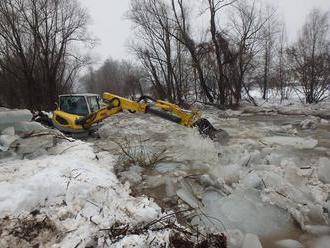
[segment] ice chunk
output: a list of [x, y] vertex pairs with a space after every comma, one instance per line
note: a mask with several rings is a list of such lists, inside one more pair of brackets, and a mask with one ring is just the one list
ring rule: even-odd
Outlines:
[[156, 171], [162, 173], [166, 173], [175, 171], [179, 169], [184, 169], [186, 166], [184, 164], [173, 162], [160, 162], [162, 163], [158, 163], [155, 168]]
[[132, 183], [135, 184], [139, 183], [142, 181], [142, 177], [141, 174], [143, 170], [144, 169], [139, 166], [131, 166], [128, 171], [125, 171], [118, 174], [124, 179], [127, 180]]
[[158, 175], [154, 176], [146, 176], [145, 175], [144, 180], [148, 186], [149, 187], [155, 188], [160, 186], [161, 185], [165, 183], [165, 179], [163, 175]]
[[277, 247], [280, 248], [303, 248], [303, 245], [299, 242], [295, 240], [287, 239], [285, 240], [281, 240], [276, 242]]
[[175, 147], [175, 159], [181, 161], [186, 160], [193, 161], [196, 163], [209, 163], [214, 161], [218, 161], [218, 155], [219, 151], [216, 145], [216, 142], [213, 142], [209, 139], [202, 138], [200, 134], [194, 129], [189, 130], [185, 130], [186, 135], [181, 138], [177, 137], [171, 141], [169, 145]]
[[329, 121], [324, 119], [321, 119], [320, 124], [323, 125], [328, 125], [329, 123]]
[[232, 185], [233, 183], [237, 183], [239, 180], [239, 175], [241, 168], [239, 165], [235, 164], [233, 165], [224, 166], [220, 168], [219, 167], [220, 173], [220, 175], [222, 175], [225, 181], [228, 185]]
[[283, 178], [279, 175], [271, 171], [265, 171], [264, 174], [263, 179], [266, 185], [266, 187], [270, 187], [276, 189], [278, 189], [283, 183]]
[[285, 179], [291, 184], [295, 186], [300, 187], [307, 183], [307, 179], [306, 179], [299, 175], [298, 174], [299, 169], [295, 167], [286, 167], [285, 170]]
[[13, 126], [14, 123], [25, 121], [30, 121], [32, 118], [32, 113], [28, 110], [3, 110], [5, 111], [0, 111], [0, 130], [2, 130], [8, 127]]
[[318, 238], [315, 242], [313, 246], [315, 248], [329, 248], [330, 240], [330, 236], [325, 236]]
[[241, 248], [244, 240], [244, 236], [242, 232], [240, 230], [236, 229], [234, 230], [228, 230], [225, 232], [227, 239], [228, 248]]
[[19, 137], [15, 135], [8, 135], [2, 134], [4, 135], [0, 135], [0, 150], [5, 151], [7, 151], [12, 143], [16, 140], [20, 138]]
[[181, 199], [191, 207], [195, 209], [198, 209], [200, 206], [200, 204], [195, 196], [188, 191], [184, 189], [178, 189], [176, 193], [180, 199]]
[[239, 185], [240, 185], [247, 188], [259, 188], [262, 183], [262, 179], [258, 176], [256, 172], [252, 172], [247, 175], [241, 180]]
[[190, 206], [195, 209], [199, 209], [202, 205], [200, 201], [197, 199], [196, 195], [193, 190], [190, 184], [189, 184], [183, 180], [179, 183], [181, 183], [181, 187], [180, 189], [176, 191], [177, 196], [180, 198]]
[[10, 146], [15, 147], [17, 153], [20, 154], [30, 154], [35, 152], [39, 150], [40, 149], [45, 149], [53, 147], [55, 144], [55, 138], [53, 135], [49, 134], [49, 135], [36, 136], [17, 140]]
[[175, 184], [174, 180], [170, 177], [165, 177], [165, 190], [168, 197], [171, 197], [176, 195], [175, 188]]
[[303, 120], [300, 124], [301, 128], [304, 129], [313, 129], [317, 128], [318, 124], [320, 123], [320, 119], [321, 118], [312, 116], [307, 119]]
[[261, 235], [266, 235], [290, 229], [293, 224], [290, 216], [286, 211], [275, 206], [263, 203], [260, 198], [258, 190], [253, 189], [249, 189], [247, 190], [237, 190], [231, 195], [224, 197], [220, 195], [213, 194], [213, 199], [207, 194], [203, 196], [203, 203], [204, 205], [203, 212], [206, 216], [210, 216], [210, 218], [204, 217], [198, 217], [193, 220], [194, 223], [204, 224], [210, 227], [216, 227], [223, 231], [224, 226], [227, 229], [239, 229], [245, 232], [249, 232]]
[[318, 143], [318, 141], [314, 139], [310, 138], [294, 137], [277, 136], [274, 136], [270, 137], [266, 137], [263, 139], [263, 143], [266, 143], [270, 145], [274, 145], [274, 144], [278, 145], [289, 146], [293, 146], [299, 149], [311, 149], [316, 147]]
[[13, 136], [15, 135], [15, 131], [14, 127], [9, 127], [3, 130], [2, 131], [3, 136], [4, 135], [8, 135]]
[[257, 235], [248, 233], [245, 237], [244, 240], [242, 248], [262, 248], [262, 246], [259, 239]]
[[34, 122], [25, 121], [21, 122], [18, 122], [14, 124], [14, 125], [16, 132], [23, 133], [27, 133], [41, 131], [47, 129], [44, 126], [37, 122]]
[[200, 179], [200, 183], [204, 186], [206, 187], [209, 186], [213, 186], [215, 185], [215, 181], [212, 179], [210, 175], [206, 174], [202, 175], [201, 175]]
[[[16, 159], [15, 154], [14, 152], [9, 150], [5, 151], [4, 152], [5, 148], [3, 146], [2, 148], [0, 144], [0, 160], [9, 159], [7, 160]], [[3, 162], [5, 161], [0, 161]]]
[[229, 109], [225, 111], [226, 118], [227, 117], [239, 116], [244, 112], [241, 110], [237, 110], [239, 111], [235, 110], [237, 111]]
[[328, 200], [325, 204], [325, 206], [328, 211], [329, 214], [330, 212], [330, 200]]
[[326, 158], [327, 157], [323, 157], [319, 159], [319, 163], [318, 174], [319, 180], [323, 182], [324, 183], [330, 184], [330, 159]]
[[[326, 220], [324, 215], [323, 214], [324, 212], [323, 207], [314, 203], [308, 205], [309, 208], [308, 217], [313, 224], [326, 224]], [[329, 229], [330, 231], [330, 226]]]
[[323, 235], [330, 234], [330, 227], [326, 225], [306, 225], [305, 228], [306, 231], [312, 234], [319, 235]]

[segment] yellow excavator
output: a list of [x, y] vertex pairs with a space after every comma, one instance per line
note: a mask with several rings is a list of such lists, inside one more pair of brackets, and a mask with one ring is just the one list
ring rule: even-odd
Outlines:
[[185, 110], [176, 105], [166, 101], [159, 100], [155, 100], [151, 97], [145, 96], [140, 97], [137, 101], [135, 101], [106, 92], [107, 93], [103, 93], [102, 100], [98, 94], [76, 94], [60, 95], [56, 110], [53, 112], [52, 123], [54, 127], [65, 133], [73, 133], [92, 132], [99, 127], [97, 125], [105, 119], [125, 110], [126, 110], [132, 113], [138, 112], [151, 114], [187, 127], [197, 127], [200, 133], [213, 139], [220, 130], [215, 129], [207, 119], [201, 118], [201, 114], [197, 111], [191, 111]]

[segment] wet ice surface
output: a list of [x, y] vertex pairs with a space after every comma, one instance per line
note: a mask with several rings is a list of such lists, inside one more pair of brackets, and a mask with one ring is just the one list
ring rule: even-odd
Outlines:
[[207, 216], [196, 217], [193, 222], [198, 223], [202, 223], [212, 228], [214, 225], [214, 219], [208, 217], [211, 216], [221, 221], [223, 226], [227, 229], [239, 229], [246, 233], [254, 233], [260, 235], [268, 235], [285, 230], [290, 229], [292, 225], [291, 219], [288, 213], [282, 209], [272, 205], [262, 203], [258, 191], [254, 189], [249, 189], [245, 190], [238, 190], [234, 192], [227, 197], [222, 197], [218, 195], [214, 195], [214, 192], [204, 194], [203, 198], [204, 208], [201, 209]]
[[[318, 241], [317, 237], [330, 234], [328, 214], [330, 206], [328, 199], [330, 176], [329, 165], [330, 147], [329, 122], [319, 117], [296, 115], [291, 114], [307, 112], [300, 109], [288, 109], [272, 111], [254, 110], [249, 113], [242, 111], [220, 111], [206, 108], [203, 112], [208, 120], [217, 128], [223, 129], [229, 133], [231, 139], [227, 142], [213, 142], [200, 136], [197, 130], [186, 128], [149, 115], [122, 113], [107, 120], [99, 132], [101, 139], [93, 140], [97, 150], [105, 150], [117, 155], [121, 154], [118, 144], [129, 141], [136, 141], [134, 145], [153, 153], [166, 148], [166, 161], [162, 161], [153, 167], [140, 170], [117, 166], [118, 175], [124, 181], [129, 181], [136, 194], [145, 194], [154, 198], [161, 207], [173, 209], [193, 208], [196, 216], [188, 219], [193, 223], [211, 230], [224, 231], [229, 235], [231, 247], [243, 247], [245, 242], [252, 242], [248, 233], [258, 235], [264, 247], [277, 247], [281, 245], [301, 243], [307, 247], [312, 247]], [[244, 236], [239, 239], [233, 230], [240, 230]], [[322, 117], [327, 112], [322, 108]], [[291, 115], [282, 115], [277, 112], [283, 112]], [[314, 108], [312, 113], [318, 113]]]

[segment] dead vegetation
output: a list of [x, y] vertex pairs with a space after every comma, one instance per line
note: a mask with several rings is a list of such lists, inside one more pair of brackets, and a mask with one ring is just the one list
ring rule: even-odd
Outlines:
[[0, 219], [0, 247], [10, 247], [23, 248], [31, 247], [35, 248], [40, 247], [54, 243], [61, 239], [61, 233], [53, 221], [47, 216], [40, 213], [37, 209], [25, 217], [21, 217], [13, 218], [8, 216]]
[[155, 149], [155, 148], [146, 144], [148, 140], [144, 140], [140, 137], [139, 139], [135, 140], [131, 140], [126, 137], [123, 141], [114, 141], [119, 147], [121, 151], [117, 162], [124, 167], [128, 167], [133, 165], [137, 165], [143, 168], [152, 168], [158, 163], [167, 160], [166, 152], [167, 152], [166, 148], [159, 149]]
[[[103, 243], [108, 246], [114, 244], [118, 242], [122, 239], [128, 236], [133, 235], [144, 235], [148, 236], [152, 232], [166, 231], [166, 230], [171, 232], [169, 239], [169, 247], [176, 248], [227, 248], [227, 242], [226, 237], [223, 233], [207, 234], [201, 232], [197, 229], [191, 228], [187, 228], [180, 225], [176, 222], [176, 216], [179, 212], [166, 215], [160, 218], [143, 225], [131, 226], [127, 224], [116, 223], [107, 229], [100, 229], [99, 231], [103, 233]], [[155, 239], [150, 242], [149, 247], [163, 247], [161, 243]]]

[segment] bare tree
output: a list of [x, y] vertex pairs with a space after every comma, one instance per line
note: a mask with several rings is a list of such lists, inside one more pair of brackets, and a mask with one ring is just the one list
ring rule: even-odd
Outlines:
[[316, 103], [324, 100], [326, 96], [327, 86], [330, 80], [330, 50], [329, 27], [329, 12], [323, 12], [318, 9], [313, 9], [308, 16], [306, 22], [303, 26], [299, 36], [298, 40], [288, 51], [292, 72], [294, 77], [302, 87], [302, 89], [296, 89], [304, 94], [306, 103]]
[[[248, 82], [256, 67], [261, 65], [256, 63], [256, 59], [261, 53], [266, 34], [264, 28], [271, 18], [271, 12], [263, 13], [262, 6], [253, 1], [243, 0], [210, 0], [204, 1], [207, 5], [206, 9], [210, 19], [209, 26], [205, 28], [205, 38], [200, 34], [193, 36], [191, 17], [189, 8], [187, 7], [188, 1], [180, 0], [167, 1], [163, 0], [132, 0], [129, 17], [137, 26], [137, 41], [133, 50], [147, 70], [157, 96], [164, 96], [170, 100], [181, 103], [183, 99], [187, 99], [187, 93], [194, 91], [197, 99], [216, 104], [225, 105], [239, 104], [242, 90], [246, 91], [249, 96]], [[232, 10], [229, 26], [221, 26], [219, 20], [226, 6]], [[268, 77], [270, 64], [266, 63]], [[267, 59], [272, 55], [268, 51]], [[169, 1], [171, 5], [167, 6]]]
[[202, 92], [207, 98], [211, 103], [215, 101], [213, 98], [206, 83], [205, 77], [201, 62], [202, 60], [201, 54], [199, 52], [198, 46], [194, 40], [191, 36], [189, 26], [186, 7], [184, 5], [183, 0], [171, 0], [172, 5], [172, 9], [174, 16], [175, 24], [177, 32], [171, 34], [174, 37], [186, 47], [190, 54], [192, 62], [192, 66], [197, 73]]
[[264, 26], [262, 30], [263, 34], [262, 55], [263, 65], [262, 86], [261, 86], [263, 94], [262, 98], [267, 101], [268, 95], [268, 90], [270, 86], [271, 76], [272, 78], [271, 71], [273, 67], [275, 48], [275, 43], [279, 32], [278, 27], [279, 27], [275, 13], [275, 9], [268, 5], [266, 8], [266, 15], [268, 19]]
[[257, 66], [255, 60], [262, 50], [262, 44], [264, 39], [263, 29], [272, 16], [263, 15], [262, 11], [262, 7], [258, 4], [256, 0], [251, 1], [240, 0], [235, 5], [235, 11], [231, 13], [230, 22], [230, 33], [233, 44], [238, 54], [237, 63], [238, 70], [237, 71], [238, 78], [235, 85], [236, 97], [236, 102], [239, 102], [243, 88], [248, 96], [248, 100], [252, 102], [256, 105], [254, 98], [250, 96], [249, 91], [248, 79], [247, 76], [252, 77], [251, 73]]
[[216, 17], [217, 13], [225, 7], [230, 6], [238, 0], [225, 1], [227, 0], [220, 0], [216, 1], [212, 0], [208, 0], [208, 6], [210, 17], [210, 30], [213, 44], [216, 57], [217, 71], [217, 82], [218, 88], [220, 95], [220, 105], [226, 105], [227, 101], [226, 91], [230, 90], [232, 92], [231, 84], [225, 79], [224, 68], [224, 64], [223, 57], [226, 58], [226, 53], [230, 53], [229, 47], [225, 44], [229, 42], [227, 42], [223, 36], [218, 30], [216, 23]]
[[289, 71], [287, 67], [288, 63], [287, 61], [286, 50], [287, 46], [286, 35], [286, 29], [284, 23], [282, 23], [280, 28], [281, 30], [279, 34], [276, 50], [275, 63], [275, 72], [276, 86], [277, 90], [280, 94], [281, 102], [285, 99], [288, 99], [290, 90], [292, 89], [289, 87], [289, 80], [288, 73]]
[[0, 4], [0, 67], [10, 79], [18, 83], [16, 90], [21, 92], [20, 96], [24, 104], [31, 109], [38, 108], [52, 109], [59, 93], [70, 90], [80, 68], [88, 63], [88, 58], [80, 55], [74, 48], [79, 42], [91, 44], [92, 39], [90, 39], [86, 30], [89, 19], [86, 10], [81, 7], [76, 0], [2, 0]]
[[169, 18], [169, 7], [163, 1], [155, 0], [141, 0], [143, 1], [132, 0], [130, 6], [128, 17], [136, 26], [137, 31], [136, 34], [139, 38], [140, 42], [133, 45], [133, 50], [143, 62], [145, 68], [149, 70], [152, 82], [156, 90], [158, 97], [163, 98], [167, 98], [171, 101], [176, 101], [177, 96], [176, 87], [174, 87], [174, 83], [175, 77], [173, 65], [173, 40], [170, 34], [172, 27]]

